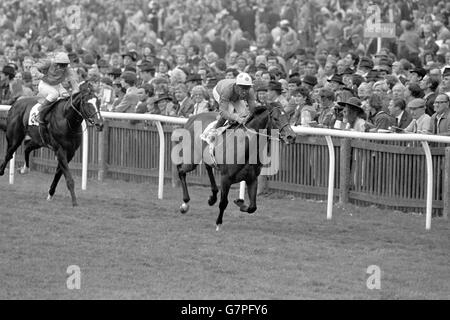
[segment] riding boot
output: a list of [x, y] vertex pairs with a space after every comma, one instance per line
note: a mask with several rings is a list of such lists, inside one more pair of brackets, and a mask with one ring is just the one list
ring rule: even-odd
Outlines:
[[48, 113], [52, 108], [52, 107], [51, 103], [46, 100], [45, 101], [40, 107], [39, 110], [39, 117], [38, 121], [40, 125], [41, 126], [45, 128], [47, 124], [46, 119], [45, 121], [46, 116]]

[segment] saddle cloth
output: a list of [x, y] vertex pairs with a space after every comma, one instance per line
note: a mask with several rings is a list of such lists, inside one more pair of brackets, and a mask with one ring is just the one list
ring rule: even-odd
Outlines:
[[[38, 103], [34, 105], [30, 111], [28, 122], [28, 125], [31, 126], [39, 126], [39, 121], [38, 123], [39, 115], [39, 103]], [[65, 96], [62, 96], [50, 103], [53, 105], [59, 101], [65, 98]]]
[[229, 126], [227, 122], [223, 127], [222, 127], [215, 129], [214, 128], [217, 123], [218, 120], [215, 120], [206, 127], [204, 131], [200, 136], [201, 139], [211, 145], [213, 145], [216, 137], [222, 134]]
[[214, 128], [217, 123], [218, 120], [211, 122], [207, 127], [206, 127], [204, 131], [200, 136], [202, 140], [207, 142], [209, 146], [209, 154], [211, 158], [213, 166], [217, 168], [217, 163], [215, 158], [214, 151], [216, 139], [219, 136], [231, 126], [229, 125], [227, 121], [226, 124], [222, 127], [215, 129]]
[[30, 111], [30, 113], [28, 123], [29, 126], [39, 126], [38, 118], [39, 114], [39, 105], [41, 104], [37, 103], [39, 104], [34, 105]]

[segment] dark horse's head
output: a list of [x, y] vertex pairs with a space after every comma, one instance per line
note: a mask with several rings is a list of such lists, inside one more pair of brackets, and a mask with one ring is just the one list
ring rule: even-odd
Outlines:
[[91, 83], [87, 82], [80, 83], [79, 90], [80, 90], [77, 98], [81, 99], [79, 104], [79, 112], [83, 119], [88, 123], [95, 126], [98, 131], [102, 131], [103, 127], [103, 119], [100, 112], [100, 102], [98, 98], [95, 93], [94, 89]]
[[287, 144], [291, 144], [295, 142], [296, 137], [296, 133], [292, 129], [290, 125], [286, 113], [282, 109], [281, 105], [277, 103], [271, 103], [267, 106], [257, 107], [256, 109], [247, 122], [248, 126], [257, 129], [268, 129], [269, 133], [272, 130], [278, 130], [281, 140]]

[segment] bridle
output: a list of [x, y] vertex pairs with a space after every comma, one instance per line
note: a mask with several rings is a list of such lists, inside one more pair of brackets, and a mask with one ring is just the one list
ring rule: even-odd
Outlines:
[[[269, 138], [269, 140], [280, 141], [282, 141], [278, 138], [276, 138], [270, 135], [255, 131], [255, 130], [246, 126], [247, 120], [242, 126], [249, 132], [254, 134]], [[272, 108], [269, 112], [267, 124], [265, 129], [267, 130], [270, 128], [271, 128], [273, 120], [272, 113], [275, 109], [276, 108]], [[283, 124], [279, 130], [280, 130], [280, 132], [287, 126], [289, 126], [289, 122], [285, 122], [287, 123]]]
[[100, 116], [100, 111], [96, 108], [95, 112], [91, 114], [86, 114], [83, 107], [86, 103], [86, 95], [81, 95], [81, 91], [80, 93], [81, 97], [80, 110], [77, 109], [73, 104], [73, 96], [71, 93], [70, 98], [68, 101], [70, 103], [69, 107], [73, 109], [75, 112], [77, 114], [83, 119], [85, 120], [92, 125], [96, 124], [95, 123], [93, 119], [98, 113]]

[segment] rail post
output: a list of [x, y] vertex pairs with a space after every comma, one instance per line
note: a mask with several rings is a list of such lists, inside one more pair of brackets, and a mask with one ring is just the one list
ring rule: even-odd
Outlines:
[[339, 198], [339, 202], [344, 204], [349, 202], [350, 178], [351, 170], [351, 140], [347, 138], [341, 139], [340, 158], [340, 177]]
[[103, 130], [99, 133], [99, 137], [98, 148], [99, 148], [98, 153], [99, 170], [98, 173], [98, 181], [103, 182], [107, 174], [107, 162], [109, 143], [109, 121], [104, 121], [104, 123]]
[[443, 217], [448, 220], [448, 216], [450, 209], [450, 147], [446, 147], [445, 150], [445, 155], [444, 162], [445, 160], [444, 169], [444, 176], [443, 197], [443, 203], [444, 201], [443, 210]]

